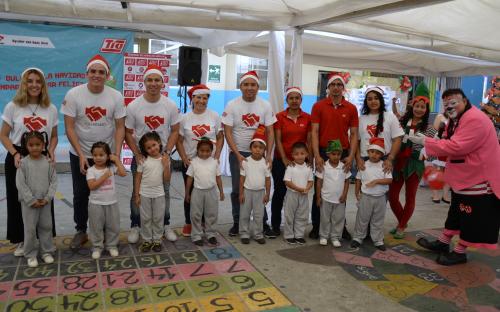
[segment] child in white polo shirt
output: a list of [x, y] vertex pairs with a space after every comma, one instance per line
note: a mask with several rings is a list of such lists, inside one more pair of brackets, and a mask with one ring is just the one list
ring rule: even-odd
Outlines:
[[383, 226], [384, 222], [386, 207], [386, 194], [392, 181], [392, 173], [384, 173], [382, 157], [385, 153], [383, 138], [374, 137], [370, 139], [368, 149], [367, 147], [369, 160], [365, 164], [365, 170], [359, 171], [356, 178], [355, 194], [359, 202], [359, 207], [357, 213], [353, 239], [351, 243], [351, 248], [358, 248], [367, 234], [368, 225], [370, 225], [370, 235], [376, 248], [382, 251], [385, 251]]
[[[217, 160], [212, 157], [213, 147], [213, 143], [208, 137], [203, 137], [198, 140], [196, 149], [197, 153], [196, 157], [192, 159], [187, 171], [186, 190], [185, 199], [187, 203], [190, 203], [190, 216], [192, 228], [191, 233], [191, 238], [193, 243], [198, 246], [203, 246], [203, 241], [202, 237], [203, 233], [202, 222], [202, 218], [204, 218], [205, 223], [205, 232], [210, 246], [216, 246], [218, 243], [214, 233], [216, 233], [214, 227], [217, 222], [218, 212], [218, 207], [216, 185], [219, 190], [219, 197], [222, 202], [224, 200], [224, 196], [220, 168]], [[194, 187], [191, 195], [189, 192], [194, 182]]]
[[264, 154], [266, 147], [265, 126], [260, 125], [255, 132], [250, 144], [251, 155], [243, 161], [240, 171], [239, 199], [241, 204], [239, 220], [239, 233], [243, 244], [250, 244], [250, 216], [253, 211], [253, 223], [254, 239], [260, 244], [265, 244], [265, 240], [263, 234], [263, 220], [265, 205], [269, 201], [271, 181], [270, 178], [271, 174], [265, 159]]
[[340, 162], [343, 149], [340, 140], [329, 140], [326, 150], [326, 153], [329, 160], [325, 164], [322, 172], [316, 172], [317, 181], [316, 188], [317, 204], [320, 208], [320, 245], [326, 246], [330, 238], [334, 247], [341, 247], [340, 239], [344, 228], [345, 220], [346, 199], [349, 188], [349, 180], [351, 173], [345, 173]]
[[285, 218], [284, 231], [284, 238], [287, 243], [292, 244], [305, 244], [304, 233], [308, 222], [309, 208], [308, 194], [313, 185], [313, 173], [311, 168], [305, 163], [308, 153], [306, 144], [302, 142], [293, 143], [292, 152], [293, 164], [287, 167], [284, 176], [284, 180], [287, 190], [284, 202], [284, 214]]

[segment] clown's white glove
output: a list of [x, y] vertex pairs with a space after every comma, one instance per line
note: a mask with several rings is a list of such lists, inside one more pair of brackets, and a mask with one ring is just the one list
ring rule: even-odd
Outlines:
[[424, 135], [420, 133], [416, 133], [413, 135], [408, 136], [408, 139], [415, 144], [421, 145], [424, 146], [425, 139], [425, 135]]

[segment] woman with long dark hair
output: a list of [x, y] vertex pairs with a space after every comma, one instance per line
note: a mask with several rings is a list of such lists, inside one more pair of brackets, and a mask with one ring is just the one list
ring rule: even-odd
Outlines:
[[[405, 237], [405, 230], [415, 208], [416, 193], [425, 168], [422, 152], [423, 145], [413, 143], [407, 138], [416, 133], [420, 133], [425, 136], [434, 137], [436, 130], [429, 123], [430, 107], [429, 102], [429, 92], [424, 83], [420, 83], [417, 87], [412, 109], [409, 109], [401, 119], [400, 124], [404, 131], [405, 135], [402, 142], [399, 154], [397, 155], [393, 172], [393, 181], [389, 188], [389, 202], [392, 210], [398, 221], [398, 226], [391, 231], [395, 239], [401, 239]], [[403, 185], [405, 185], [405, 202], [404, 206], [400, 203], [399, 196]]]

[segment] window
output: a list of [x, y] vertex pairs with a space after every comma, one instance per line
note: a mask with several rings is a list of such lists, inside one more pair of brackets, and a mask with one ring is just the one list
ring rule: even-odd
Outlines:
[[237, 75], [236, 88], [239, 88], [239, 81], [243, 74], [249, 71], [254, 70], [256, 71], [259, 77], [259, 90], [267, 90], [268, 63], [267, 59], [262, 59], [254, 58], [238, 55], [236, 61]]
[[169, 77], [169, 86], [178, 86], [177, 78], [178, 72], [178, 52], [181, 45], [180, 43], [166, 40], [149, 39], [149, 53], [156, 54], [162, 54], [171, 55], [169, 71], [170, 71]]

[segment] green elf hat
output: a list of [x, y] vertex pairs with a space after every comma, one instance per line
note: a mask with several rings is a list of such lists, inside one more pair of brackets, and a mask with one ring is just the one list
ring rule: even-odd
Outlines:
[[413, 103], [422, 100], [427, 104], [430, 102], [430, 92], [428, 88], [424, 82], [420, 82], [417, 86], [415, 92], [415, 97], [413, 101]]
[[331, 153], [334, 151], [338, 151], [342, 152], [343, 151], [342, 146], [340, 142], [341, 141], [337, 139], [335, 140], [331, 140], [329, 141], [326, 149], [326, 153]]

